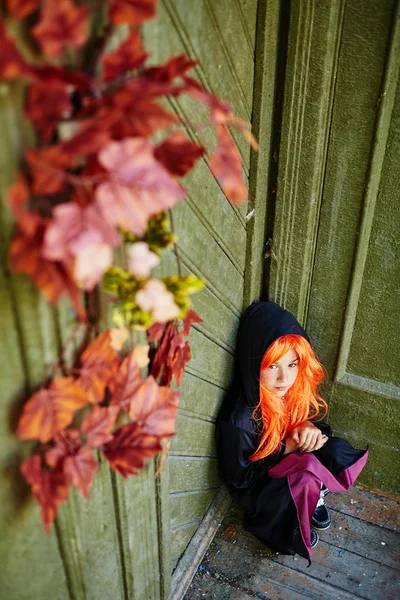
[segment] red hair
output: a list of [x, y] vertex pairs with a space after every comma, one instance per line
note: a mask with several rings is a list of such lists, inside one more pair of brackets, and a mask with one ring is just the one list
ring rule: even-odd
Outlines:
[[325, 376], [324, 369], [317, 359], [311, 346], [305, 338], [299, 335], [286, 335], [277, 339], [268, 349], [264, 355], [261, 365], [261, 371], [278, 361], [292, 348], [297, 354], [299, 359], [298, 368], [298, 374], [293, 384], [286, 393], [284, 400], [270, 392], [260, 383], [260, 401], [253, 413], [253, 418], [262, 424], [261, 440], [257, 449], [248, 459], [252, 461], [257, 461], [277, 451], [282, 442], [294, 428], [311, 419], [320, 420], [326, 415], [328, 408], [326, 403], [318, 393], [317, 388]]

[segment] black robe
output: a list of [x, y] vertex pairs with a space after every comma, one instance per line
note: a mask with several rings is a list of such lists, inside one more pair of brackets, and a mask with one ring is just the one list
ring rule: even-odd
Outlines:
[[272, 302], [256, 302], [249, 307], [243, 316], [238, 335], [234, 381], [218, 415], [216, 431], [217, 448], [221, 473], [233, 498], [245, 508], [244, 528], [268, 545], [284, 553], [297, 553], [311, 561], [310, 522], [318, 501], [322, 483], [333, 492], [346, 491], [352, 484], [365, 464], [368, 452], [354, 449], [347, 441], [332, 436], [332, 431], [329, 425], [317, 422], [313, 423], [329, 438], [319, 451], [311, 453], [293, 453], [284, 457], [285, 445], [281, 446], [276, 453], [253, 463], [247, 459], [258, 447], [260, 435], [252, 415], [259, 401], [259, 381], [262, 358], [269, 346], [280, 337], [287, 334], [296, 334], [308, 339], [307, 334], [291, 313]]

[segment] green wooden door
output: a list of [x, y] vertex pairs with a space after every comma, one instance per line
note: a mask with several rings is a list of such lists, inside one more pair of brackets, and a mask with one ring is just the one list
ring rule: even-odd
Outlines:
[[359, 481], [368, 486], [398, 495], [400, 491], [399, 437], [400, 397], [397, 357], [399, 350], [399, 230], [400, 88], [399, 77], [400, 55], [400, 26], [399, 3], [394, 0], [340, 0], [292, 2], [291, 7], [275, 226], [270, 274], [270, 296], [296, 313], [305, 324], [320, 357], [327, 368], [330, 382], [325, 394], [330, 406], [329, 420], [337, 432], [359, 447], [370, 445], [370, 460]]

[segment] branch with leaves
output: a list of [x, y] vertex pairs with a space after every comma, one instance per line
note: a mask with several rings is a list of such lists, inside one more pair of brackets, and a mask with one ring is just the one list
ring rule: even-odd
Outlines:
[[[174, 436], [179, 394], [168, 387], [174, 377], [178, 386], [191, 353], [187, 338], [191, 325], [202, 320], [191, 307], [190, 295], [199, 291], [204, 283], [192, 275], [182, 275], [178, 256], [178, 274], [160, 278], [152, 276], [164, 249], [176, 245], [177, 238], [171, 227], [171, 208], [187, 196], [180, 181], [206, 153], [206, 148], [190, 139], [185, 131], [191, 126], [165, 107], [162, 100], [187, 95], [208, 108], [209, 118], [206, 125], [215, 128], [218, 149], [208, 158], [209, 167], [228, 199], [235, 204], [247, 198], [240, 157], [228, 129], [236, 126], [255, 147], [248, 125], [233, 115], [230, 105], [207, 92], [189, 72], [198, 64], [183, 55], [172, 57], [162, 65], [146, 67], [147, 52], [143, 49], [139, 26], [156, 14], [156, 0], [115, 0], [90, 8], [68, 0], [6, 0], [8, 16], [0, 26], [0, 80], [7, 81], [18, 79], [26, 81], [25, 114], [36, 131], [37, 146], [24, 154], [21, 169], [6, 199], [18, 225], [9, 250], [11, 270], [28, 276], [51, 303], [56, 304], [62, 295], [67, 295], [82, 326], [93, 329], [97, 314], [86, 314], [87, 298], [99, 284], [112, 302], [114, 327], [93, 338], [79, 357], [79, 368], [71, 368], [68, 376], [52, 378], [25, 402], [16, 435], [22, 440], [37, 440], [37, 448], [20, 469], [41, 507], [43, 521], [47, 531], [73, 485], [87, 498], [93, 477], [99, 465], [94, 452], [101, 452], [110, 466], [124, 477], [136, 474], [150, 458], [161, 452], [164, 439]], [[23, 49], [7, 30], [6, 23], [27, 19], [28, 34]], [[127, 35], [113, 51], [106, 52], [108, 38], [123, 24]], [[104, 12], [108, 10], [102, 31], [92, 31], [94, 11]], [[149, 344], [133, 344], [132, 331], [146, 329]], [[62, 360], [63, 349], [53, 371]]]

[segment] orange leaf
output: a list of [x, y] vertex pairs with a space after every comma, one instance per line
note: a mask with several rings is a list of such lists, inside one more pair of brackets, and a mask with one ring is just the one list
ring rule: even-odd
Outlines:
[[153, 435], [160, 437], [169, 437], [175, 434], [175, 424], [179, 399], [179, 392], [171, 390], [170, 388], [158, 386], [153, 377], [149, 376], [141, 385], [136, 392], [131, 400], [129, 413], [133, 421], [138, 422], [144, 432]]
[[81, 363], [80, 376], [77, 381], [85, 392], [87, 396], [88, 401], [92, 403], [98, 403], [103, 400], [105, 389], [108, 384], [111, 377], [119, 366], [121, 361], [118, 355], [112, 347], [111, 342], [110, 329], [101, 334], [86, 348], [81, 357]]
[[94, 474], [100, 465], [93, 456], [92, 451], [88, 446], [82, 446], [75, 454], [67, 456], [65, 459], [63, 469], [68, 486], [74, 485], [81, 493], [85, 498], [89, 498], [89, 490]]
[[128, 71], [135, 69], [142, 65], [148, 55], [143, 49], [139, 29], [132, 29], [128, 37], [112, 52], [106, 55], [102, 58], [103, 72], [103, 80], [108, 81], [119, 77]]
[[111, 0], [109, 11], [109, 18], [111, 22], [116, 24], [129, 23], [133, 25], [137, 25], [154, 17], [156, 12], [156, 0]]
[[44, 53], [49, 57], [56, 58], [61, 54], [65, 47], [69, 47], [78, 48], [85, 44], [87, 38], [88, 28], [88, 8], [84, 7], [78, 7], [70, 0], [45, 0], [39, 23], [32, 28], [32, 33], [41, 46]]
[[129, 405], [133, 395], [142, 382], [140, 375], [140, 371], [133, 353], [130, 353], [124, 360], [115, 376], [110, 380], [111, 404], [120, 407], [127, 411], [129, 410]]
[[39, 454], [35, 454], [21, 465], [21, 471], [25, 479], [32, 489], [33, 494], [41, 507], [41, 515], [46, 531], [49, 532], [50, 527], [55, 518], [59, 505], [66, 500], [68, 496], [68, 488], [66, 483], [64, 474], [60, 471], [49, 471], [42, 469], [42, 458]]
[[136, 423], [131, 423], [123, 426], [115, 431], [112, 441], [102, 448], [104, 455], [111, 467], [125, 478], [129, 475], [135, 475], [145, 465], [145, 460], [154, 456], [162, 450], [157, 437], [145, 434]]
[[87, 404], [87, 400], [83, 391], [72, 377], [54, 379], [48, 388], [40, 390], [32, 395], [28, 402], [24, 405], [22, 414], [17, 429], [17, 434], [20, 440], [36, 439], [45, 443], [52, 439], [58, 432], [64, 429], [72, 422], [75, 411], [81, 408]]
[[246, 186], [243, 179], [241, 158], [235, 145], [230, 135], [224, 126], [217, 126], [217, 137], [220, 145], [210, 159], [210, 169], [220, 184], [222, 189], [226, 196], [232, 203], [237, 204], [247, 199], [248, 194]]
[[105, 407], [95, 406], [90, 413], [81, 426], [81, 432], [87, 436], [87, 444], [92, 447], [99, 447], [110, 441], [113, 437], [112, 432], [118, 414], [120, 410], [118, 406], [113, 406]]

